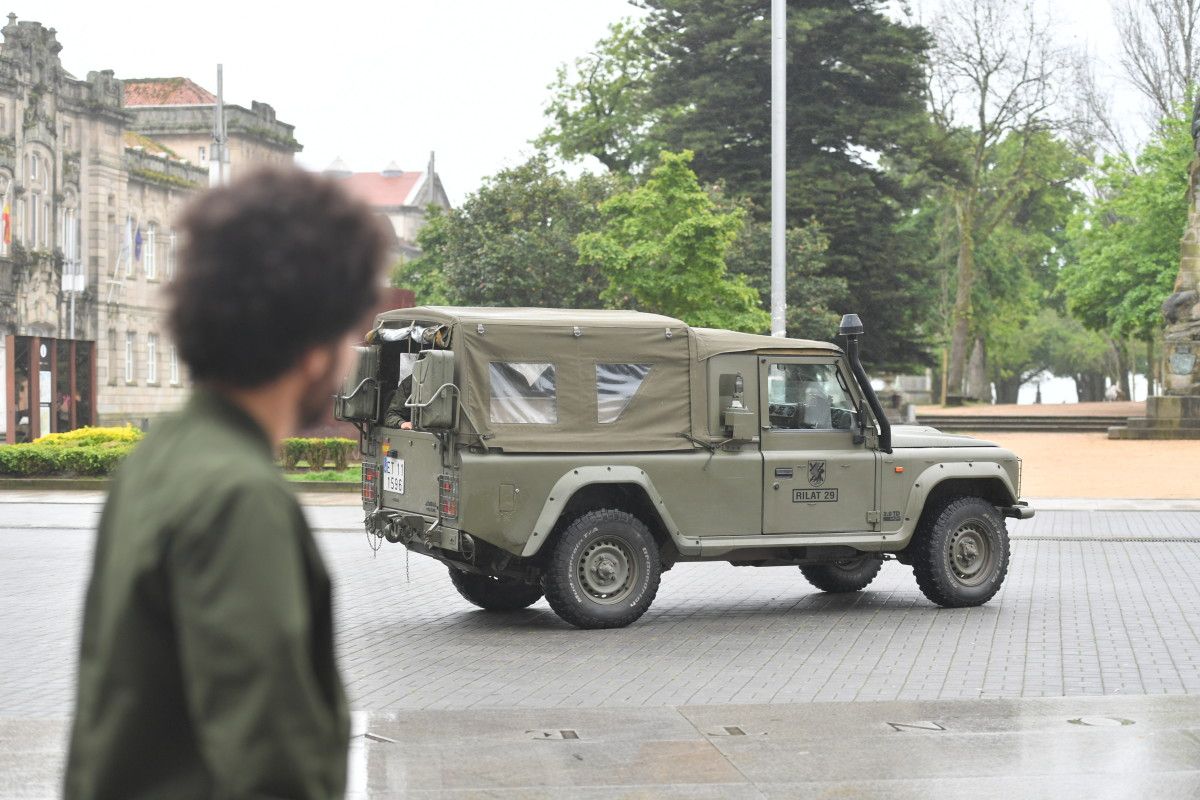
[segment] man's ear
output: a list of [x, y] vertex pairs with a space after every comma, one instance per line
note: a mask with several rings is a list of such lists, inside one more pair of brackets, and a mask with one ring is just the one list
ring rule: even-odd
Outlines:
[[311, 348], [303, 354], [298, 365], [300, 374], [309, 382], [315, 382], [321, 380], [331, 371], [336, 355], [333, 348], [327, 345], [319, 345]]

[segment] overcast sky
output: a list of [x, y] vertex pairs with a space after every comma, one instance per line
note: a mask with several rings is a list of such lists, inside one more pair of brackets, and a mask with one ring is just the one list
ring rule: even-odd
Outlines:
[[[215, 91], [215, 63], [224, 63], [226, 100], [248, 107], [252, 99], [272, 103], [280, 119], [296, 126], [303, 166], [321, 169], [339, 155], [356, 171], [382, 170], [393, 159], [406, 170], [424, 170], [430, 149], [437, 151], [437, 168], [453, 202], [458, 203], [486, 176], [522, 160], [531, 150], [527, 142], [544, 128], [543, 110], [556, 66], [588, 51], [611, 22], [638, 12], [624, 0], [398, 0], [386, 3], [283, 4], [218, 0], [186, 4], [164, 3], [129, 7], [128, 13], [96, 0], [14, 0], [9, 7], [22, 19], [34, 19], [57, 29], [65, 68], [81, 79], [91, 70], [113, 68], [119, 78], [185, 76]], [[1118, 44], [1106, 0], [1059, 0], [1054, 7], [1065, 37], [1115, 65]], [[1126, 91], [1117, 97], [1128, 115], [1137, 114], [1136, 100]], [[924, 0], [928, 9], [938, 0]]]

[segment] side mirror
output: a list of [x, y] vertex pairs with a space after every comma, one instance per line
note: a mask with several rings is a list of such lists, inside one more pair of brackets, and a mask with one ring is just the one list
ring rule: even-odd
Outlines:
[[428, 350], [421, 353], [414, 366], [412, 381], [412, 395], [408, 401], [413, 411], [414, 427], [428, 430], [453, 428], [455, 419], [455, 405], [457, 390], [454, 384], [454, 352], [447, 350]]
[[354, 347], [355, 357], [353, 366], [335, 400], [334, 414], [337, 419], [346, 421], [375, 423], [379, 420], [380, 410], [380, 396], [378, 380], [378, 372], [380, 349], [378, 345]]

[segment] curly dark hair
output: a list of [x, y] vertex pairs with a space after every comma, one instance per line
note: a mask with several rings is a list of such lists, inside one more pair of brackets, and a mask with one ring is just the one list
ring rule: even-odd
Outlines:
[[273, 380], [295, 365], [303, 353], [314, 346], [337, 341], [377, 303], [380, 271], [391, 242], [391, 229], [364, 204], [352, 198], [336, 181], [295, 168], [259, 168], [226, 186], [207, 191], [192, 201], [179, 220], [183, 236], [178, 277], [169, 288], [169, 325], [180, 355], [195, 380], [251, 389]]

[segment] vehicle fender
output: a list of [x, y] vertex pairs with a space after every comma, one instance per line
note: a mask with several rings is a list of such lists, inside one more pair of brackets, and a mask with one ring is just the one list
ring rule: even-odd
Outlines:
[[633, 466], [604, 466], [597, 465], [575, 468], [567, 472], [556, 481], [535, 523], [534, 528], [522, 552], [523, 558], [535, 555], [549, 538], [566, 505], [579, 490], [589, 485], [604, 484], [636, 484], [644, 490], [670, 536], [678, 544], [683, 543], [680, 531], [667, 510], [664, 500], [645, 471]]
[[915, 481], [909, 497], [904, 517], [909, 521], [904, 527], [910, 535], [914, 530], [928, 499], [937, 486], [948, 480], [957, 479], [999, 481], [1008, 495], [1004, 502], [997, 505], [1011, 504], [1017, 501], [1016, 492], [1008, 473], [999, 463], [981, 461], [977, 462], [951, 462], [932, 464], [922, 471]]

